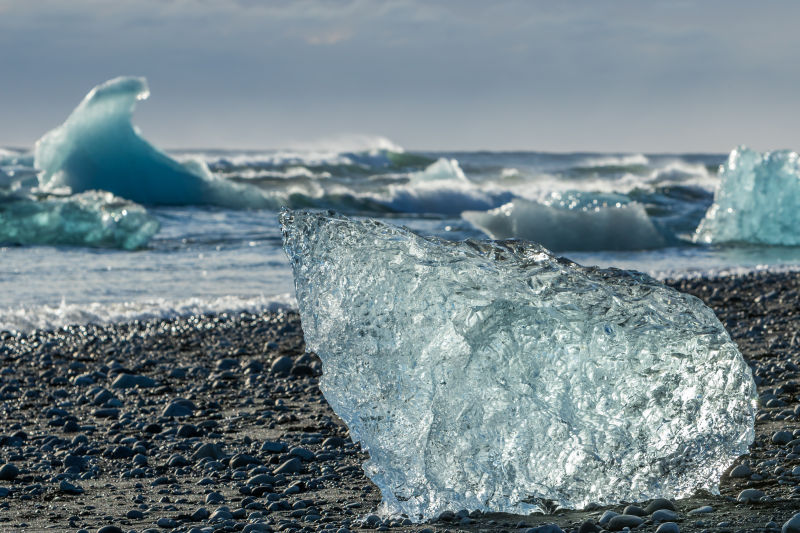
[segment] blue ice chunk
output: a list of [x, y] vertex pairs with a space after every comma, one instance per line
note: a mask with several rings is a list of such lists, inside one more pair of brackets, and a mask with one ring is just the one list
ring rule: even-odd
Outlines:
[[31, 245], [62, 245], [130, 249], [142, 248], [159, 229], [159, 222], [138, 205], [116, 197], [107, 192], [89, 191], [80, 194], [63, 197], [54, 196], [39, 198], [30, 195], [0, 194], [0, 244]]
[[800, 204], [800, 158], [796, 152], [785, 150], [760, 153], [742, 146], [731, 152], [726, 163], [720, 167], [720, 181], [714, 195], [714, 202], [695, 231], [694, 242], [711, 243], [746, 243], [793, 246], [800, 245], [800, 233], [798, 211]]
[[75, 193], [91, 190], [104, 190], [138, 203], [176, 205], [208, 204], [239, 208], [270, 206], [270, 202], [255, 188], [234, 183], [213, 175], [202, 161], [178, 162], [143, 139], [131, 121], [136, 102], [149, 97], [149, 90], [145, 79], [138, 77], [119, 77], [106, 82], [92, 89], [62, 125], [44, 135], [35, 145], [35, 166], [43, 171], [39, 178], [42, 189], [51, 190], [66, 187]]
[[354, 220], [333, 214], [284, 211], [281, 215], [285, 247], [293, 268], [297, 298], [307, 345], [323, 361], [322, 392], [370, 456], [364, 470], [381, 491], [386, 512], [405, 513], [414, 520], [433, 517], [447, 509], [526, 513], [555, 504], [566, 507], [688, 496], [703, 488], [716, 493], [720, 476], [753, 440], [757, 397], [751, 371], [713, 311], [695, 297], [678, 292], [641, 273], [584, 267], [557, 257], [539, 245], [522, 241], [454, 242], [421, 237], [408, 230], [373, 220]]

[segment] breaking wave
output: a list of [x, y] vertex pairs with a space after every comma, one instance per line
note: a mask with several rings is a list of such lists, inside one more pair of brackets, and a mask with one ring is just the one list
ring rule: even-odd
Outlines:
[[500, 207], [485, 212], [467, 211], [461, 216], [494, 239], [518, 238], [537, 242], [552, 250], [560, 251], [635, 250], [658, 248], [666, 246], [666, 241], [656, 228], [642, 205], [636, 202], [592, 205], [588, 206], [572, 205], [555, 206], [521, 199], [516, 199]]
[[156, 299], [146, 301], [109, 304], [94, 303], [82, 305], [62, 303], [57, 306], [40, 306], [13, 308], [0, 310], [0, 331], [14, 331], [25, 332], [35, 330], [51, 330], [75, 324], [96, 324], [101, 325], [126, 322], [139, 321], [228, 312], [249, 312], [253, 313], [271, 311], [292, 310], [296, 308], [294, 296], [289, 293], [270, 297], [262, 296], [247, 298], [231, 296], [212, 298], [191, 298], [175, 301]]

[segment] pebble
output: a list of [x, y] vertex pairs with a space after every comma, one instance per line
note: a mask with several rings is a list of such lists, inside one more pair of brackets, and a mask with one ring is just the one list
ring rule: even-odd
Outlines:
[[611, 531], [621, 531], [624, 527], [634, 528], [642, 524], [645, 521], [640, 517], [632, 515], [617, 515], [610, 519], [608, 523], [608, 529]]
[[19, 468], [15, 465], [8, 463], [1, 466], [0, 469], [0, 480], [9, 481], [13, 481], [20, 473]]
[[525, 529], [525, 533], [563, 533], [563, 531], [557, 524], [551, 523], [532, 528]]
[[59, 485], [59, 491], [66, 494], [75, 495], [83, 494], [84, 490], [82, 487], [73, 484], [65, 480], [62, 480]]
[[608, 510], [603, 513], [597, 523], [601, 525], [601, 526], [605, 526], [613, 517], [618, 516], [620, 514], [610, 510]]
[[162, 517], [157, 520], [156, 525], [161, 528], [170, 529], [176, 528], [178, 526], [178, 522], [171, 518], [166, 517]]
[[800, 533], [800, 513], [796, 513], [798, 514], [793, 515], [789, 520], [784, 523], [781, 529], [781, 533]]
[[667, 509], [660, 509], [652, 513], [651, 518], [654, 522], [671, 522], [675, 521], [679, 519], [679, 515], [674, 511]]
[[271, 363], [270, 368], [271, 373], [278, 375], [282, 375], [289, 374], [294, 364], [293, 360], [286, 356], [282, 356], [277, 358]]
[[303, 471], [303, 465], [299, 458], [293, 457], [283, 463], [274, 470], [273, 474], [293, 473], [297, 473]]
[[161, 414], [162, 417], [187, 417], [192, 415], [195, 409], [195, 407], [193, 403], [187, 400], [177, 399], [172, 402], [165, 407]]
[[748, 478], [752, 475], [752, 471], [750, 467], [746, 464], [742, 464], [735, 467], [730, 473], [730, 477], [735, 478]]
[[677, 524], [673, 522], [665, 522], [660, 524], [656, 530], [656, 533], [679, 533], [679, 528]]
[[782, 445], [791, 442], [794, 438], [791, 432], [785, 431], [778, 431], [772, 435], [771, 441], [773, 444], [777, 444]]
[[763, 491], [756, 489], [751, 489], [742, 490], [737, 497], [737, 501], [744, 503], [755, 503], [760, 501], [765, 495]]
[[647, 514], [644, 509], [638, 506], [634, 505], [627, 505], [624, 509], [622, 514], [629, 515], [640, 516], [646, 516]]
[[99, 528], [96, 533], [124, 533], [122, 529], [120, 527], [112, 525], [110, 525]]
[[711, 513], [714, 511], [713, 507], [706, 505], [707, 506], [703, 506], [690, 510], [687, 515], [691, 515], [704, 514]]
[[212, 443], [204, 443], [192, 454], [192, 460], [197, 461], [202, 458], [221, 459], [225, 457], [225, 455], [222, 449], [218, 444]]
[[578, 533], [598, 533], [602, 530], [595, 523], [590, 520], [585, 520], [579, 528]]
[[117, 376], [110, 387], [117, 389], [124, 389], [137, 387], [144, 388], [150, 388], [155, 387], [159, 384], [154, 380], [146, 376], [122, 373]]
[[656, 498], [649, 503], [645, 508], [645, 512], [649, 515], [658, 510], [665, 509], [673, 511], [677, 511], [676, 507], [670, 500], [662, 498]]
[[266, 441], [261, 445], [261, 452], [274, 453], [280, 453], [285, 452], [288, 448], [286, 444], [278, 442]]

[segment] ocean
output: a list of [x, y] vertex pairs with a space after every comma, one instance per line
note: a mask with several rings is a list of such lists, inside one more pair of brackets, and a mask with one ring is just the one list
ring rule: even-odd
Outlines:
[[[644, 271], [662, 279], [762, 270], [794, 269], [800, 262], [800, 247], [757, 244], [713, 244], [697, 238], [696, 229], [712, 204], [726, 154], [570, 153], [407, 150], [382, 137], [360, 137], [281, 150], [186, 150], [165, 153], [147, 143], [130, 124], [133, 105], [147, 90], [126, 77], [122, 86], [101, 86], [91, 92], [62, 127], [42, 138], [34, 149], [0, 149], [0, 330], [25, 331], [71, 324], [102, 323], [201, 313], [284, 308], [294, 306], [291, 271], [283, 251], [277, 215], [280, 208], [333, 210], [356, 217], [371, 217], [447, 239], [521, 238], [536, 241], [577, 262]], [[96, 189], [111, 191], [115, 196], [87, 192]]]

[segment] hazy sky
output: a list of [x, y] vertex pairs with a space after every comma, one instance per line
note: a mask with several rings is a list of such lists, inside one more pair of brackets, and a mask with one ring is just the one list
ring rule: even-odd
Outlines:
[[408, 148], [636, 151], [727, 151], [739, 143], [759, 149], [800, 148], [800, 67], [799, 1], [679, 1], [417, 1], [97, 0], [0, 0], [0, 145], [31, 146], [42, 133], [59, 124], [92, 86], [120, 74], [147, 76], [152, 97], [139, 105], [135, 121], [147, 138], [164, 147], [272, 148], [351, 134], [383, 135]]

